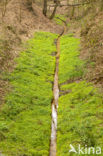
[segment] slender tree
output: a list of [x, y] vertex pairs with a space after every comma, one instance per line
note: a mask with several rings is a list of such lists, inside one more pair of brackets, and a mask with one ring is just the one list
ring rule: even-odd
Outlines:
[[50, 15], [50, 19], [53, 19], [55, 15], [56, 11], [57, 8], [60, 3], [60, 1], [58, 0], [54, 0], [55, 5], [54, 8], [54, 9], [51, 16]]
[[2, 22], [4, 18], [6, 13], [7, 5], [9, 1], [8, 0], [4, 0], [2, 6]]
[[101, 0], [101, 4], [99, 5], [101, 5], [100, 10], [103, 11], [103, 0]]
[[47, 0], [44, 0], [43, 13], [46, 17], [47, 14]]

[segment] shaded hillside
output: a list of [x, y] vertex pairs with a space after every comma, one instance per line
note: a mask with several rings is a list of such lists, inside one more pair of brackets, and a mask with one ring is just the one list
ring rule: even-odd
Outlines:
[[[19, 52], [21, 49], [21, 43], [33, 36], [34, 32], [39, 30], [59, 33], [61, 30], [60, 26], [58, 26], [54, 23], [52, 22], [44, 16], [43, 17], [42, 11], [38, 6], [33, 3], [33, 5], [31, 6], [29, 5], [27, 0], [20, 1], [18, 0], [11, 0], [6, 7], [6, 10], [5, 15], [0, 23], [0, 66], [0, 99], [4, 96], [5, 90], [9, 89], [8, 88], [7, 81], [4, 81], [2, 78], [2, 72], [7, 71], [9, 70], [10, 72], [13, 68], [14, 64], [14, 58], [18, 56]], [[0, 16], [2, 16], [2, 4], [0, 4], [1, 9], [0, 12]], [[2, 102], [2, 100], [0, 100], [0, 102]]]
[[45, 156], [49, 155], [50, 128], [51, 126], [51, 102], [53, 97], [52, 88], [52, 84], [49, 82], [53, 81], [53, 77], [55, 66], [55, 57], [52, 56], [52, 51], [56, 51], [56, 47], [53, 43], [55, 38], [56, 39], [58, 35], [47, 32], [36, 32], [35, 37], [27, 42], [28, 47], [25, 51], [21, 52], [19, 57], [16, 59], [17, 65], [13, 72], [8, 77], [9, 81], [12, 86], [11, 90], [5, 98], [5, 103], [2, 108], [0, 114], [0, 152], [4, 153], [9, 156], [41, 156]]
[[[5, 44], [4, 42], [7, 42], [7, 50], [10, 45], [10, 49], [12, 44], [13, 47], [14, 45], [13, 49], [15, 49], [15, 45], [20, 43], [22, 41], [29, 38], [33, 35], [34, 31], [42, 30], [45, 31], [45, 30], [51, 32], [56, 32], [56, 33], [60, 32], [59, 29], [60, 31], [59, 27], [49, 20], [43, 16], [42, 12], [39, 7], [34, 4], [30, 7], [26, 0], [19, 2], [19, 0], [13, 1], [15, 0], [13, 0], [9, 2], [7, 6], [5, 17], [3, 18], [3, 22], [0, 23], [0, 30], [2, 35], [0, 39], [0, 41], [4, 43]], [[8, 53], [4, 52], [6, 53], [5, 55]], [[7, 41], [8, 39], [8, 43]], [[13, 41], [13, 45], [12, 43]]]
[[103, 21], [102, 23], [103, 16], [103, 12], [101, 12], [97, 13], [94, 17], [93, 15], [90, 20], [86, 21], [88, 22], [86, 26], [82, 29], [81, 34], [81, 35], [83, 38], [82, 44], [83, 48], [82, 53], [83, 58], [88, 59], [88, 71], [86, 76], [89, 81], [93, 81], [96, 84], [101, 86], [102, 85], [103, 87], [103, 57], [102, 59], [103, 55]]
[[[74, 33], [75, 36], [81, 38], [81, 55], [80, 57], [85, 60], [86, 60], [87, 64], [86, 63], [87, 67], [85, 78], [89, 81], [92, 82], [96, 85], [100, 87], [102, 86], [103, 88], [103, 63], [102, 59], [103, 53], [103, 21], [102, 23], [103, 15], [103, 6], [102, 1], [100, 1], [94, 0], [96, 1], [91, 1], [91, 3], [85, 5], [81, 5], [77, 7], [74, 7], [74, 11], [73, 12], [73, 7], [66, 7], [66, 9], [65, 10], [62, 9], [61, 13], [63, 14], [62, 10], [63, 11], [64, 11], [64, 14], [67, 18], [68, 16], [67, 21], [69, 24], [69, 33]], [[59, 11], [56, 13], [60, 13], [60, 11]], [[60, 8], [58, 9], [60, 10]]]
[[[19, 1], [9, 0], [10, 2], [4, 10], [6, 14], [2, 14], [1, 31], [1, 53], [0, 51], [1, 59], [1, 70], [0, 83], [1, 87], [0, 92], [2, 107], [0, 113], [0, 155], [13, 156], [57, 156], [80, 155], [84, 154], [85, 156], [92, 155], [101, 154], [103, 145], [103, 98], [100, 87], [93, 85], [97, 84], [101, 86], [102, 82], [102, 41], [103, 33], [102, 26], [102, 20], [103, 14], [99, 6], [94, 8], [94, 0], [90, 1], [89, 5], [80, 4], [76, 4], [77, 2], [73, 0], [74, 4], [72, 5], [70, 14], [67, 13], [70, 11], [68, 6], [62, 9], [61, 6], [54, 5], [58, 8], [53, 20], [59, 25], [57, 25], [44, 17], [39, 7], [34, 4], [32, 0], [24, 0]], [[45, 14], [46, 17], [50, 15], [53, 10], [50, 12]], [[76, 149], [73, 154], [72, 147]], [[67, 0], [61, 0], [62, 4]], [[24, 41], [25, 45], [21, 46]], [[78, 2], [82, 2], [82, 0], [78, 0]]]

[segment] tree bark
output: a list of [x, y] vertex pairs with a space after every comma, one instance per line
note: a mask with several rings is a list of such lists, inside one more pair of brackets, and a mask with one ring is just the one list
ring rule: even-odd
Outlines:
[[99, 5], [101, 5], [100, 10], [103, 11], [103, 0], [101, 0], [101, 4]]
[[51, 14], [50, 19], [53, 19], [55, 15], [57, 7], [59, 6], [56, 4], [53, 11], [52, 16]]
[[47, 14], [47, 0], [44, 0], [43, 13], [45, 17]]
[[9, 0], [5, 0], [3, 4], [2, 17], [2, 22], [5, 16], [7, 7], [8, 1]]
[[[85, 3], [87, 2], [83, 3], [77, 4], [65, 4], [67, 5], [63, 4], [59, 4], [57, 5], [61, 7], [68, 6], [74, 6], [74, 7], [78, 6], [82, 5], [81, 6], [86, 4], [90, 4], [90, 2]], [[52, 6], [56, 6], [53, 4], [53, 5], [51, 4], [52, 5], [48, 5], [54, 7]]]
[[52, 15], [51, 14], [50, 19], [53, 19], [55, 15], [57, 7], [59, 6], [57, 5], [61, 5], [60, 4], [59, 0], [54, 0], [55, 5], [54, 8]]

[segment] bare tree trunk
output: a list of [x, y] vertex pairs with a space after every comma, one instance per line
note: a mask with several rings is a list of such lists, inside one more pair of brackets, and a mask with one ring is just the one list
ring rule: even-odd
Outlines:
[[101, 0], [101, 4], [99, 5], [101, 5], [100, 10], [103, 11], [103, 0]]
[[53, 19], [55, 15], [56, 11], [57, 8], [60, 3], [59, 0], [54, 0], [55, 5], [52, 15], [51, 14], [50, 19]]
[[43, 13], [46, 17], [47, 11], [47, 0], [44, 0]]
[[[79, 5], [78, 7], [78, 18], [79, 16]], [[78, 2], [79, 4], [79, 0], [78, 0]]]
[[4, 18], [6, 13], [6, 9], [8, 2], [8, 0], [5, 0], [3, 4], [2, 17], [2, 22]]
[[53, 19], [55, 15], [57, 7], [59, 6], [56, 4], [53, 11], [52, 16], [51, 14], [50, 19]]
[[75, 7], [73, 5], [71, 15], [71, 19], [74, 17]]
[[20, 24], [22, 20], [22, 7], [21, 0], [19, 0], [19, 20]]

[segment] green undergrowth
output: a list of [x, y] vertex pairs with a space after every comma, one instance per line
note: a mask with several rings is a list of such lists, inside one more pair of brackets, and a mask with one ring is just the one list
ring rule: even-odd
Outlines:
[[54, 18], [54, 21], [59, 25], [63, 25], [63, 21], [66, 21], [66, 17], [64, 15], [56, 14]]
[[54, 40], [58, 35], [45, 32], [39, 32], [34, 34], [34, 38], [28, 41], [27, 46], [28, 48], [24, 51], [20, 53], [20, 56], [16, 60], [17, 65], [15, 69], [8, 77], [6, 76], [9, 80], [11, 84], [12, 88], [10, 93], [6, 96], [5, 103], [0, 114], [0, 151], [4, 152], [8, 156], [44, 156], [48, 155], [49, 151], [49, 146], [51, 126], [51, 101], [53, 96], [52, 93], [52, 84], [55, 67], [55, 57], [51, 54], [56, 51], [56, 47], [54, 44]]
[[[65, 36], [61, 38], [61, 53], [59, 71], [60, 90], [61, 90], [66, 94], [61, 96], [60, 95], [59, 101], [58, 116], [58, 120], [57, 141], [57, 156], [74, 156], [79, 155], [74, 153], [69, 153], [70, 148], [70, 144], [72, 144], [78, 152], [78, 144], [82, 145], [80, 146], [84, 148], [86, 144], [88, 148], [89, 147], [103, 147], [103, 98], [102, 94], [100, 94], [98, 89], [94, 87], [92, 83], [87, 83], [85, 80], [81, 81], [75, 81], [75, 79], [82, 78], [83, 75], [85, 70], [85, 63], [79, 59], [79, 40], [68, 35]], [[69, 80], [74, 81], [70, 83], [66, 81]], [[85, 152], [83, 149], [84, 155], [88, 156], [87, 155], [89, 154], [85, 154]], [[92, 155], [92, 151], [91, 153], [88, 155]], [[81, 155], [83, 154], [78, 154]]]
[[59, 71], [59, 83], [62, 83], [68, 80], [72, 79], [72, 80], [76, 78], [80, 78], [82, 77], [84, 72], [83, 73], [83, 68], [85, 65], [85, 61], [84, 63], [81, 59], [80, 61], [79, 54], [80, 56], [79, 47], [80, 40], [76, 38], [75, 38], [70, 34], [68, 34], [62, 37], [61, 38], [60, 46], [61, 50], [60, 60]]

